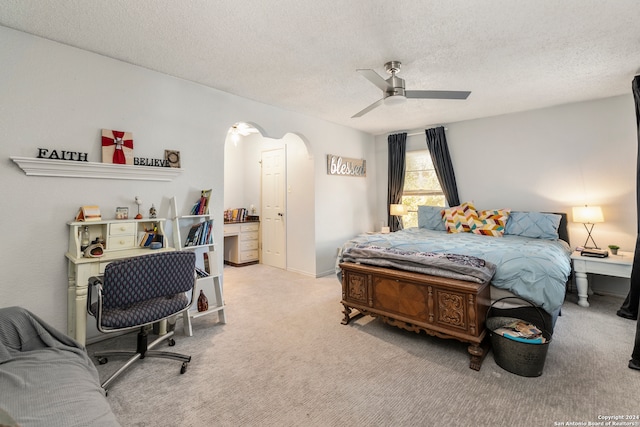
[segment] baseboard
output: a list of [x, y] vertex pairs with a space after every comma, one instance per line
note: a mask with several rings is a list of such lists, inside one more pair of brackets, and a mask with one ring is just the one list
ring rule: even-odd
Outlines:
[[331, 269], [324, 272], [319, 273], [315, 275], [316, 278], [325, 277], [331, 275], [335, 275], [336, 273], [335, 269]]

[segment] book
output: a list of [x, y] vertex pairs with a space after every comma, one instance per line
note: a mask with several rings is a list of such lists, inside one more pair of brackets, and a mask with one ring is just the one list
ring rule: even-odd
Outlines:
[[203, 243], [204, 244], [212, 244], [213, 242], [212, 236], [213, 222], [212, 220], [208, 221], [207, 220], [205, 240], [204, 238]]
[[191, 227], [187, 235], [187, 237], [185, 241], [185, 247], [194, 245], [194, 240], [196, 236], [196, 234], [199, 228], [199, 224], [196, 224]]
[[146, 247], [150, 246], [150, 244], [154, 241], [155, 235], [155, 233], [153, 232], [146, 231], [142, 236], [139, 243], [139, 246]]
[[197, 215], [197, 213], [199, 210], [200, 202], [200, 198], [193, 206], [190, 212], [191, 215]]
[[503, 336], [508, 339], [515, 341], [532, 344], [542, 344], [547, 341], [542, 337], [532, 338], [524, 338], [517, 336], [513, 336], [507, 333], [506, 332]]
[[191, 210], [191, 215], [204, 215], [209, 214], [209, 203], [211, 195], [212, 189], [207, 190], [202, 190], [200, 198], [197, 201], [193, 206]]
[[203, 255], [204, 269], [207, 274], [211, 273], [210, 272], [210, 268], [209, 259], [208, 253], [205, 252]]
[[209, 213], [209, 203], [212, 191], [212, 189], [207, 189], [209, 190], [202, 190], [201, 192], [201, 196], [199, 202], [199, 207], [198, 214], [200, 215], [204, 215]]
[[542, 331], [536, 326], [521, 320], [515, 320], [493, 331], [494, 332], [506, 338], [521, 342], [540, 344], [545, 343], [546, 339], [542, 335]]
[[209, 275], [209, 273], [202, 269], [198, 267], [195, 267], [196, 275], [197, 273], [198, 278], [202, 278], [210, 276]]
[[212, 232], [213, 224], [213, 220], [207, 220], [193, 225], [190, 229], [186, 238], [184, 246], [197, 246], [208, 245], [213, 243], [213, 237]]
[[207, 243], [206, 238], [207, 238], [208, 228], [208, 222], [204, 222], [201, 224], [199, 236], [198, 245], [203, 245]]

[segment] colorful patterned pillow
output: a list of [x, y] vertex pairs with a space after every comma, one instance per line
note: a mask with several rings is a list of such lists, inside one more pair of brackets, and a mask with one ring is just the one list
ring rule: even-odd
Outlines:
[[503, 236], [505, 230], [506, 224], [510, 214], [510, 209], [501, 209], [499, 210], [484, 210], [478, 212], [478, 217], [474, 222], [471, 231], [476, 234], [498, 237]]
[[470, 232], [475, 222], [478, 218], [476, 210], [472, 202], [465, 202], [458, 206], [444, 209], [442, 215], [445, 225], [445, 227], [448, 233], [453, 233]]

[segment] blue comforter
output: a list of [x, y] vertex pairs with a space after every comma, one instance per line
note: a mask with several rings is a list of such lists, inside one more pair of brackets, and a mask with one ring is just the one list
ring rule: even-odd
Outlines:
[[[496, 265], [496, 271], [491, 282], [493, 286], [507, 290], [534, 303], [549, 313], [555, 313], [563, 303], [565, 295], [565, 287], [571, 271], [570, 246], [562, 240], [551, 240], [530, 238], [512, 235], [497, 237], [486, 236], [469, 233], [451, 233], [420, 228], [411, 228], [387, 234], [363, 234], [345, 243], [342, 251], [357, 244], [369, 244], [382, 247], [390, 247], [412, 251], [459, 254], [478, 257]], [[339, 255], [337, 262], [343, 261]]]

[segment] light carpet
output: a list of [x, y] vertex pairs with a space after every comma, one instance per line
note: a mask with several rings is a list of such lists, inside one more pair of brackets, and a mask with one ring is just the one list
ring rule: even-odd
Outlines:
[[[468, 344], [405, 331], [366, 316], [342, 326], [341, 286], [334, 275], [317, 279], [260, 265], [239, 268], [224, 267], [224, 288], [228, 324], [219, 324], [215, 313], [193, 320], [194, 337], [183, 337], [181, 321], [177, 322], [175, 351], [193, 355], [188, 371], [181, 376], [178, 361], [151, 358], [138, 363], [112, 384], [107, 397], [122, 426], [333, 426], [356, 425], [379, 426], [554, 426], [603, 421], [603, 416], [640, 414], [640, 373], [627, 367], [635, 332], [635, 322], [614, 315], [622, 299], [596, 295], [590, 298], [591, 308], [578, 307], [575, 294], [567, 297], [548, 352], [542, 376], [528, 379], [508, 372], [496, 365], [490, 352], [479, 372], [469, 369]], [[89, 345], [89, 353], [106, 348], [135, 347], [135, 333]], [[103, 379], [122, 363], [115, 358], [98, 368]]]

